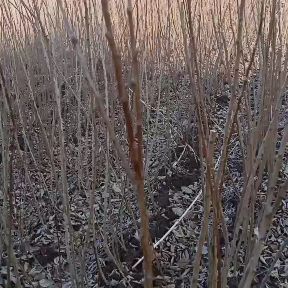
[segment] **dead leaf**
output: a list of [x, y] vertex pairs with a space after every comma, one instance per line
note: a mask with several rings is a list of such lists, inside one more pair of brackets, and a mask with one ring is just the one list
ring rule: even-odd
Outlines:
[[53, 287], [53, 281], [47, 279], [43, 279], [39, 281], [39, 285], [42, 287], [47, 288]]
[[183, 209], [179, 207], [173, 207], [172, 210], [173, 211], [175, 215], [179, 216], [183, 216], [181, 215], [184, 213], [184, 209]]

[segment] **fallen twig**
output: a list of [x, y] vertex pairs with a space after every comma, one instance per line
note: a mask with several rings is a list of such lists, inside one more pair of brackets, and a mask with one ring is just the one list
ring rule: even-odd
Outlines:
[[[198, 194], [194, 199], [190, 205], [181, 216], [172, 226], [158, 241], [154, 244], [153, 245], [154, 248], [158, 247], [160, 243], [164, 241], [168, 236], [178, 225], [184, 218], [194, 205], [201, 195], [202, 193], [202, 189], [201, 189]], [[143, 261], [144, 257], [141, 257], [132, 267], [132, 269], [134, 269]]]

